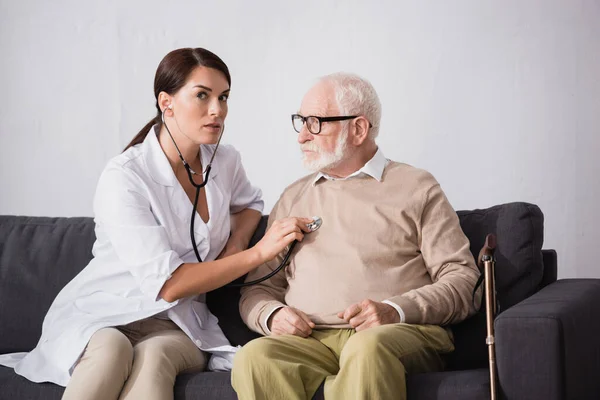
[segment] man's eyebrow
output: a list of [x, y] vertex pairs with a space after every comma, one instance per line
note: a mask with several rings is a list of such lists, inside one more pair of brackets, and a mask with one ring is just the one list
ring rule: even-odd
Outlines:
[[327, 115], [329, 113], [325, 110], [319, 110], [312, 113], [313, 114], [305, 115], [303, 114], [299, 111], [298, 110], [296, 114], [300, 115], [304, 117], [312, 116], [319, 117], [323, 117]]

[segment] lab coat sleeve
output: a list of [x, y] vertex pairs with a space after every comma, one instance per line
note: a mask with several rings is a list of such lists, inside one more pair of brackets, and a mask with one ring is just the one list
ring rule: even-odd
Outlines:
[[99, 229], [97, 231], [107, 236], [103, 238], [107, 246], [111, 246], [119, 260], [125, 264], [135, 279], [143, 293], [156, 300], [163, 285], [183, 262], [178, 255], [172, 248], [165, 228], [158, 223], [153, 213], [146, 193], [148, 188], [134, 172], [124, 167], [116, 165], [109, 165], [102, 174], [99, 181], [94, 201], [95, 221]]
[[235, 155], [235, 162], [232, 186], [232, 194], [230, 206], [230, 213], [236, 213], [248, 208], [253, 209], [262, 213], [264, 206], [264, 202], [262, 199], [262, 193], [260, 189], [251, 185], [242, 164], [240, 155], [238, 151], [234, 149]]

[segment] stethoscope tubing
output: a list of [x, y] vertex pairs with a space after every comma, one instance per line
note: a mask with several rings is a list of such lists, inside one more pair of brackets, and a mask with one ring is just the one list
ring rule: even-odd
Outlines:
[[[166, 109], [162, 111], [161, 117], [162, 121], [177, 151], [187, 173], [190, 183], [196, 188], [196, 192], [191, 215], [190, 226], [190, 237], [195, 255], [199, 263], [203, 262], [198, 250], [195, 238], [195, 234], [194, 230], [197, 205], [199, 200], [200, 189], [207, 185], [212, 167], [212, 162], [215, 156], [221, 140], [224, 130], [224, 124], [219, 137], [215, 149], [205, 171], [202, 183], [198, 184], [194, 182], [191, 168], [184, 158], [177, 145], [166, 123], [164, 116]], [[298, 241], [294, 240], [290, 246], [284, 258], [278, 267], [268, 274], [258, 279], [252, 281], [240, 283], [230, 283], [224, 286], [235, 287], [242, 287], [254, 285], [260, 283], [269, 279], [276, 274], [287, 265], [289, 259]]]

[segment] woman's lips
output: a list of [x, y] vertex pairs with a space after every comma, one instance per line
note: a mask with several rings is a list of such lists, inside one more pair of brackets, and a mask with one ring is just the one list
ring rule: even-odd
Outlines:
[[213, 132], [217, 132], [217, 133], [221, 131], [221, 125], [219, 124], [206, 124], [208, 125], [204, 125], [203, 128]]

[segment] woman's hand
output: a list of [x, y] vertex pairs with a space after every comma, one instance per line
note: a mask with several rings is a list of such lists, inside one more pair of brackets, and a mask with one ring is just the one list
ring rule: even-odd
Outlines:
[[294, 240], [302, 241], [305, 233], [309, 233], [310, 229], [306, 226], [314, 220], [311, 218], [288, 217], [274, 222], [259, 242], [254, 246], [264, 263], [274, 258], [280, 253]]

